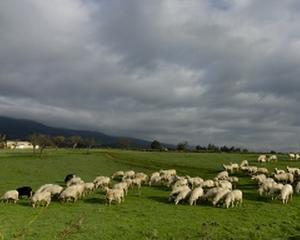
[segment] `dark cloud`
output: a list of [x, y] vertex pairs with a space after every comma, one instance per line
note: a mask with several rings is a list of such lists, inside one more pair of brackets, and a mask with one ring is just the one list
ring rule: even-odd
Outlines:
[[148, 139], [157, 138], [166, 142], [176, 143], [186, 139], [192, 144], [206, 144], [210, 143], [235, 145], [260, 149], [295, 150], [299, 149], [300, 124], [298, 106], [300, 85], [299, 76], [300, 37], [298, 12], [300, 4], [295, 0], [286, 1], [230, 0], [183, 1], [177, 0], [132, 1], [56, 0], [49, 2], [34, 0], [5, 0], [0, 2], [0, 113], [5, 115], [33, 119], [57, 126], [93, 129], [116, 135], [126, 135]]

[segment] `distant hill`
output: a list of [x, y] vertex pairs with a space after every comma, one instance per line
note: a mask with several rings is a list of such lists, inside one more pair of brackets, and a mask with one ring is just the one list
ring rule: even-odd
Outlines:
[[[6, 134], [8, 139], [16, 139], [23, 140], [28, 139], [28, 136], [34, 133], [46, 134], [52, 136], [59, 136], [59, 135], [67, 137], [74, 136], [80, 136], [83, 138], [93, 138], [98, 145], [106, 146], [117, 147], [122, 139], [125, 139], [129, 141], [130, 147], [143, 148], [149, 148], [151, 142], [141, 139], [126, 137], [121, 137], [111, 136], [98, 132], [94, 131], [78, 130], [62, 128], [58, 128], [47, 126], [38, 122], [30, 120], [18, 119], [0, 116], [0, 133]], [[162, 144], [166, 147], [173, 146], [168, 144]]]

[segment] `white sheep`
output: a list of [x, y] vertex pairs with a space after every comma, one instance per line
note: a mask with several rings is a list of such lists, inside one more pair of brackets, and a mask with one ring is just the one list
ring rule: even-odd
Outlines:
[[16, 203], [18, 201], [19, 195], [18, 191], [16, 190], [10, 190], [6, 192], [5, 192], [3, 196], [1, 198], [2, 201], [7, 203], [10, 202]]
[[93, 183], [95, 184], [95, 188], [98, 189], [99, 187], [104, 188], [108, 186], [110, 182], [110, 178], [106, 176], [98, 176], [94, 179]]
[[276, 162], [278, 159], [276, 155], [272, 155], [268, 158], [268, 162]]
[[291, 201], [293, 193], [293, 187], [289, 184], [285, 184], [287, 185], [284, 185], [282, 189], [280, 194], [280, 198], [282, 199], [283, 204], [287, 204], [290, 199]]
[[135, 178], [136, 178], [141, 180], [141, 184], [146, 184], [149, 180], [149, 178], [145, 173], [139, 172], [135, 174]]
[[221, 180], [219, 181], [218, 181], [214, 184], [218, 187], [220, 187], [224, 189], [232, 190], [233, 186], [232, 188], [232, 183], [226, 180]]
[[275, 174], [281, 174], [285, 173], [285, 171], [280, 169], [275, 168], [274, 170]]
[[174, 201], [175, 203], [176, 206], [180, 201], [187, 199], [190, 195], [191, 193], [191, 190], [189, 189], [185, 189], [181, 191], [180, 191], [176, 197]]
[[82, 184], [85, 182], [79, 177], [75, 177], [71, 179], [67, 182], [66, 186], [67, 184], [67, 187], [69, 187], [73, 185]]
[[229, 189], [220, 188], [217, 192], [215, 196], [214, 195], [212, 203], [214, 207], [215, 206], [221, 202], [230, 191]]
[[124, 172], [124, 176], [123, 176], [122, 180], [129, 179], [131, 179], [135, 177], [135, 172], [133, 170], [129, 170], [129, 171]]
[[243, 194], [241, 190], [234, 190], [231, 192], [227, 193], [227, 195], [225, 197], [224, 204], [226, 208], [232, 207], [235, 206], [242, 204], [243, 196]]
[[243, 160], [240, 165], [240, 169], [242, 167], [249, 166], [249, 164], [247, 160]]
[[175, 169], [168, 169], [166, 170], [160, 170], [160, 172], [159, 172], [161, 176], [166, 175], [173, 175], [173, 176], [177, 175], [177, 173]]
[[219, 173], [218, 173], [215, 179], [218, 180], [224, 180], [228, 179], [229, 175], [227, 171], [223, 171]]
[[201, 184], [205, 181], [200, 177], [193, 177], [187, 176], [188, 184], [193, 188], [195, 188], [201, 186]]
[[84, 184], [76, 184], [78, 185], [73, 185], [64, 189], [62, 193], [60, 194], [59, 198], [60, 200], [65, 202], [72, 201], [74, 202], [78, 200], [82, 196], [84, 192], [85, 186]]
[[192, 205], [196, 205], [198, 199], [202, 197], [204, 193], [203, 189], [200, 187], [196, 187], [198, 188], [193, 189], [190, 196], [189, 200], [189, 204]]
[[265, 155], [260, 155], [257, 160], [259, 163], [263, 163], [267, 162], [267, 156]]
[[288, 166], [287, 167], [287, 171], [292, 174], [294, 175], [298, 175], [296, 176], [300, 175], [300, 169], [298, 168], [292, 168]]
[[106, 187], [105, 189], [106, 193], [105, 198], [106, 198], [106, 202], [110, 205], [111, 205], [112, 201], [115, 201], [120, 204], [123, 200], [124, 202], [124, 193], [123, 189], [110, 189]]
[[127, 195], [128, 189], [128, 184], [125, 182], [121, 182], [116, 184], [112, 187], [115, 189], [122, 189], [123, 190], [125, 195]]
[[256, 174], [264, 174], [268, 175], [269, 171], [267, 168], [260, 167], [258, 168], [257, 169]]
[[289, 153], [288, 155], [290, 160], [295, 160], [296, 156], [294, 153]]
[[293, 183], [294, 179], [294, 178], [293, 174], [289, 173], [283, 173], [279, 174], [274, 174], [274, 179], [277, 181], [287, 183]]
[[267, 178], [266, 175], [262, 174], [258, 174], [260, 175], [255, 175], [250, 178], [255, 181], [256, 181], [259, 185], [263, 183]]
[[205, 180], [200, 186], [203, 188], [211, 188], [215, 187], [215, 182], [214, 181], [209, 179], [210, 180]]
[[89, 194], [90, 193], [94, 191], [95, 189], [95, 184], [92, 182], [86, 182], [88, 183], [84, 183], [85, 193]]
[[45, 191], [40, 191], [42, 192], [37, 192], [32, 196], [31, 201], [32, 207], [35, 208], [37, 206], [41, 205], [46, 207], [50, 204], [51, 200], [51, 192]]

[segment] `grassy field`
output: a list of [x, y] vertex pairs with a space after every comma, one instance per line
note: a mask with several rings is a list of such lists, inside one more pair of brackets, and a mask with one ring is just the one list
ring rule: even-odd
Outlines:
[[[47, 209], [40, 208], [34, 209], [30, 206], [27, 200], [21, 200], [15, 205], [0, 204], [0, 239], [37, 239], [41, 240], [86, 239], [207, 239], [300, 239], [300, 196], [295, 196], [289, 205], [282, 205], [280, 201], [272, 201], [258, 197], [255, 186], [248, 177], [238, 173], [240, 180], [238, 188], [243, 190], [244, 196], [244, 201], [241, 207], [229, 209], [215, 208], [207, 204], [194, 206], [184, 205], [175, 206], [167, 201], [169, 190], [163, 187], [142, 187], [141, 191], [131, 189], [123, 205], [105, 206], [104, 195], [99, 191], [74, 204], [62, 204], [53, 201]], [[255, 161], [258, 155], [178, 153], [159, 153], [115, 150], [95, 150], [88, 154], [84, 151], [56, 150], [47, 150], [41, 159], [30, 152], [0, 151], [0, 193], [26, 185], [30, 185], [35, 189], [41, 185], [47, 183], [63, 184], [64, 176], [69, 173], [75, 173], [80, 176], [86, 181], [92, 181], [96, 175], [105, 175], [110, 176], [115, 170], [129, 170], [142, 171], [148, 174], [162, 168], [175, 168], [179, 174], [209, 178], [215, 176], [222, 168], [221, 163], [240, 162], [244, 159], [248, 159], [253, 164], [258, 165]], [[300, 163], [288, 161], [286, 156], [279, 156], [279, 162], [263, 165], [271, 169], [278, 167], [284, 168], [288, 165], [300, 167]]]

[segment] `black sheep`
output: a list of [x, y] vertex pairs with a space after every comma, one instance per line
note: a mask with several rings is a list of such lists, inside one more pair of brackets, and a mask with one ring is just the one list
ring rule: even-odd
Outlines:
[[27, 196], [27, 198], [30, 198], [32, 195], [32, 188], [28, 186], [24, 186], [16, 189], [18, 191], [19, 195], [19, 197]]

